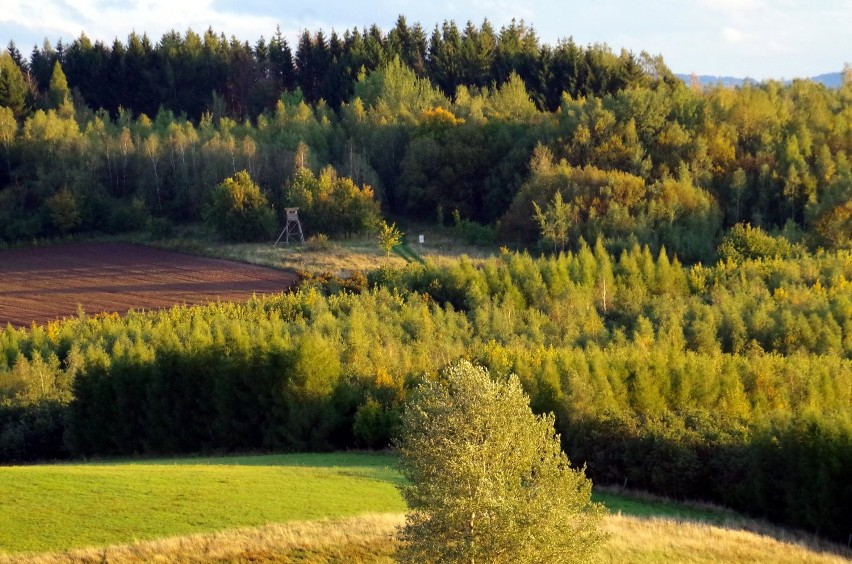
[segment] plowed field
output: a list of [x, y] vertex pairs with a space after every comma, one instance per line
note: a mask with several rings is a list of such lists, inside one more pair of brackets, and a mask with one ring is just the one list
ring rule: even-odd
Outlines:
[[76, 314], [79, 304], [87, 314], [161, 308], [181, 304], [196, 304], [214, 300], [229, 301], [247, 300], [253, 294], [276, 293], [287, 289], [297, 280], [294, 274], [268, 268], [121, 243], [78, 243], [41, 248], [0, 251], [0, 327], [10, 323], [15, 326], [28, 325], [32, 322], [41, 323]]

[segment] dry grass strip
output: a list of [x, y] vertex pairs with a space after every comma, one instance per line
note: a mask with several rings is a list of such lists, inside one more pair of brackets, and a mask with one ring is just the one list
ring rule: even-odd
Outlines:
[[[225, 531], [107, 547], [16, 557], [0, 556], [0, 564], [23, 563], [43, 564], [92, 563], [131, 563], [152, 562], [175, 563], [248, 562], [290, 562], [309, 563], [332, 562], [392, 562], [398, 544], [394, 537], [396, 527], [405, 521], [402, 514], [371, 514], [352, 518], [268, 525], [263, 527]], [[605, 527], [612, 536], [599, 555], [601, 561], [608, 563], [723, 563], [740, 562], [776, 564], [840, 564], [852, 562], [852, 552], [838, 546], [812, 540], [788, 531], [752, 521], [733, 522], [725, 526], [658, 518], [639, 518], [612, 514], [605, 519]]]

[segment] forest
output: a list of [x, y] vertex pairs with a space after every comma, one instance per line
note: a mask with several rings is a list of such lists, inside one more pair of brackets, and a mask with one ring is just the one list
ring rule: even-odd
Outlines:
[[766, 259], [686, 268], [663, 252], [654, 257], [646, 246], [611, 256], [600, 243], [556, 256], [535, 258], [525, 253], [505, 253], [476, 268], [468, 259], [441, 269], [413, 263], [403, 270], [384, 268], [359, 279], [313, 279], [298, 291], [239, 304], [225, 303], [155, 312], [85, 316], [0, 333], [0, 459], [5, 461], [78, 457], [256, 450], [315, 450], [386, 447], [393, 435], [407, 394], [422, 378], [431, 378], [456, 358], [467, 358], [485, 366], [499, 379], [517, 373], [536, 412], [554, 412], [567, 454], [598, 483], [617, 483], [679, 497], [716, 501], [755, 515], [802, 527], [839, 539], [848, 531], [852, 457], [852, 254], [802, 260]]
[[0, 238], [7, 243], [85, 232], [114, 232], [145, 227], [149, 223], [200, 221], [214, 185], [244, 169], [280, 213], [297, 170], [331, 168], [360, 187], [369, 186], [385, 212], [397, 216], [450, 223], [452, 216], [492, 228], [492, 238], [514, 246], [534, 244], [539, 236], [531, 202], [546, 206], [557, 191], [563, 197], [570, 241], [602, 239], [611, 251], [647, 243], [655, 253], [663, 246], [683, 260], [712, 262], [724, 230], [743, 222], [811, 249], [846, 248], [852, 235], [849, 156], [852, 145], [852, 80], [834, 90], [801, 79], [788, 86], [773, 82], [738, 89], [690, 87], [674, 77], [659, 56], [614, 53], [605, 45], [577, 46], [569, 40], [554, 46], [540, 45], [533, 28], [518, 22], [495, 32], [486, 20], [480, 27], [447, 23], [426, 41], [424, 31], [401, 20], [386, 35], [375, 27], [338, 36], [304, 32], [294, 54], [280, 34], [253, 46], [213, 33], [169, 33], [156, 44], [136, 34], [109, 47], [82, 36], [69, 45], [37, 47], [26, 61], [13, 44], [0, 56], [0, 138], [5, 165], [0, 168]]
[[[565, 451], [592, 479], [684, 498], [712, 501], [845, 542], [852, 524], [852, 249], [852, 70], [838, 90], [807, 81], [704, 88], [676, 79], [660, 57], [565, 41], [546, 46], [523, 21], [500, 28], [448, 22], [429, 34], [401, 17], [393, 29], [304, 32], [293, 50], [279, 32], [252, 45], [214, 32], [171, 32], [155, 43], [143, 34], [107, 45], [85, 38], [35, 48], [27, 59], [11, 43], [0, 58], [0, 240], [6, 247], [62, 237], [144, 230], [160, 236], [172, 225], [206, 221], [224, 238], [268, 240], [286, 205], [304, 208], [307, 233], [342, 237], [374, 229], [380, 216], [451, 226], [471, 243], [493, 245], [497, 256], [481, 262], [464, 259], [445, 267], [414, 263], [403, 269], [382, 268], [343, 280], [330, 276], [305, 279], [299, 291], [245, 302], [75, 318], [0, 332], [0, 462], [80, 457], [227, 451], [386, 448], [410, 390], [458, 358], [476, 361], [500, 379], [517, 373], [537, 413], [554, 412]], [[237, 224], [215, 220], [238, 202], [248, 202]]]

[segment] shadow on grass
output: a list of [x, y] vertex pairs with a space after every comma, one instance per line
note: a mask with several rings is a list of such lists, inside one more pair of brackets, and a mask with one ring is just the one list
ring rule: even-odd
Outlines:
[[407, 241], [404, 241], [393, 248], [393, 252], [408, 262], [417, 262], [422, 264], [426, 264], [424, 260], [410, 245]]

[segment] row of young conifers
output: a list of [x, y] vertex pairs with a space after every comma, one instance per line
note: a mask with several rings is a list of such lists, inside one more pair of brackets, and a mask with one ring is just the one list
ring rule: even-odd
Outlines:
[[0, 335], [0, 460], [6, 462], [54, 458], [223, 451], [379, 448], [389, 445], [408, 393], [416, 383], [463, 356], [488, 367], [496, 379], [517, 373], [538, 412], [554, 411], [564, 447], [574, 464], [587, 464], [590, 477], [600, 483], [620, 483], [680, 498], [706, 499], [845, 541], [850, 529], [852, 447], [852, 254], [842, 252], [795, 260], [768, 259], [685, 268], [662, 252], [657, 256], [637, 247], [614, 258], [600, 244], [546, 259], [506, 252], [477, 266], [466, 260], [441, 269], [416, 264], [400, 270], [385, 269], [343, 285], [336, 278], [314, 279], [298, 291], [237, 304], [217, 304], [127, 315], [83, 316], [28, 329], [7, 328]]

